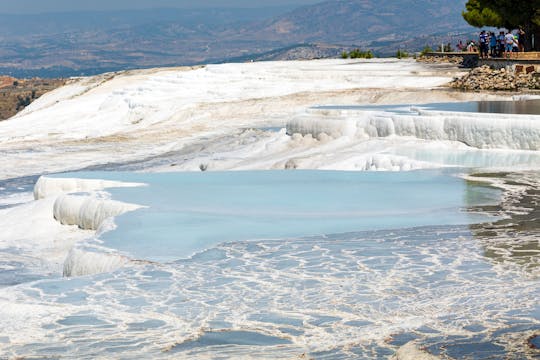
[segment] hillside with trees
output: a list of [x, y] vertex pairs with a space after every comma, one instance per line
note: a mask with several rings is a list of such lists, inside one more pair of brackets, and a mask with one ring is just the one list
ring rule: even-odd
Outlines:
[[58, 87], [62, 86], [66, 81], [62, 79], [41, 79], [37, 78], [31, 79], [18, 79], [4, 76], [0, 76], [0, 121], [7, 119], [16, 114], [44, 94]]
[[374, 56], [394, 56], [399, 49], [412, 53], [423, 49], [426, 45], [435, 46], [475, 38], [477, 30], [468, 24], [461, 16], [466, 0], [451, 1], [441, 0], [419, 0], [412, 2], [399, 2], [392, 0], [331, 0], [294, 9], [285, 8], [221, 9], [163, 9], [102, 12], [84, 12], [25, 15], [0, 15], [0, 74], [22, 77], [63, 77], [94, 74], [127, 69], [186, 65], [240, 61], [279, 59], [306, 59], [322, 57], [339, 57], [343, 51], [351, 51], [356, 48], [373, 51]]

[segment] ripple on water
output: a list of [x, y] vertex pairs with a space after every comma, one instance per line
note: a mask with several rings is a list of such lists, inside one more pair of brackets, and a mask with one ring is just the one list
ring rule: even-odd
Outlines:
[[421, 228], [396, 231], [378, 231], [275, 241], [253, 241], [228, 243], [200, 253], [189, 259], [163, 264], [135, 264], [109, 274], [70, 280], [48, 280], [8, 290], [13, 297], [48, 308], [46, 317], [27, 322], [21, 332], [42, 333], [43, 340], [0, 344], [2, 351], [19, 356], [61, 356], [65, 351], [80, 356], [106, 356], [116, 352], [127, 356], [165, 358], [172, 355], [191, 358], [212, 357], [218, 354], [228, 357], [279, 358], [308, 354], [315, 358], [342, 359], [369, 359], [388, 356], [405, 343], [414, 339], [434, 353], [462, 358], [479, 359], [527, 355], [526, 340], [539, 326], [537, 299], [540, 295], [537, 279], [524, 276], [522, 264], [508, 262], [501, 264], [485, 255], [486, 240], [474, 237], [467, 226]]

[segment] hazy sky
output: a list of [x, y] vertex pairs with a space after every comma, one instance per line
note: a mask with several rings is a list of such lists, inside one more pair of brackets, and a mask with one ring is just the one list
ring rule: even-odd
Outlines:
[[92, 0], [88, 1], [74, 0], [0, 0], [0, 13], [32, 13], [62, 11], [91, 10], [108, 10], [168, 7], [190, 8], [211, 7], [254, 7], [313, 4], [321, 2], [324, 0], [273, 0], [269, 1], [265, 0]]

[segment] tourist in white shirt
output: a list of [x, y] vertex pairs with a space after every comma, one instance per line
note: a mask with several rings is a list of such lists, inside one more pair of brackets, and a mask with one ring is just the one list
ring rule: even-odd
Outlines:
[[508, 32], [505, 36], [505, 42], [506, 46], [505, 47], [505, 57], [507, 58], [511, 58], [515, 40], [514, 37], [514, 35], [510, 32]]

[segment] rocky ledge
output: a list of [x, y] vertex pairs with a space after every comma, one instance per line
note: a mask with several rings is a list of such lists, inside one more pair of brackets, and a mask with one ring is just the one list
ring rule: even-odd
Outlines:
[[37, 78], [29, 79], [18, 79], [8, 76], [0, 76], [0, 121], [11, 117], [23, 109], [42, 95], [61, 86], [65, 83], [65, 79], [41, 79]]
[[421, 56], [417, 58], [418, 63], [419, 62], [430, 64], [450, 63], [451, 64], [461, 65], [463, 63], [464, 59], [463, 57], [459, 56]]
[[463, 90], [503, 90], [540, 89], [540, 73], [535, 71], [529, 72], [517, 72], [513, 70], [508, 70], [504, 68], [499, 70], [491, 69], [489, 66], [485, 65], [472, 70], [463, 77], [454, 79], [450, 84], [451, 87]]

